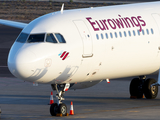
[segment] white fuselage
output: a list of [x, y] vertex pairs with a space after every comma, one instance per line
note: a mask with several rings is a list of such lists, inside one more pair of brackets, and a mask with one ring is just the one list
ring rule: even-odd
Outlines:
[[[36, 19], [30, 23], [22, 31], [22, 33], [31, 34], [45, 34], [45, 39], [47, 33], [60, 33], [65, 39], [66, 43], [50, 43], [45, 41], [43, 42], [26, 43], [15, 42], [10, 51], [8, 59], [8, 65], [12, 74], [19, 78], [27, 81], [43, 83], [59, 83], [73, 83], [89, 81], [95, 81], [109, 78], [108, 79], [132, 76], [146, 75], [154, 73], [158, 71], [160, 66], [160, 22], [160, 2], [155, 2], [151, 3], [145, 3], [126, 5], [82, 9], [72, 10], [67, 10], [62, 13], [60, 12], [56, 12], [48, 14]], [[108, 39], [106, 36], [107, 33]]]

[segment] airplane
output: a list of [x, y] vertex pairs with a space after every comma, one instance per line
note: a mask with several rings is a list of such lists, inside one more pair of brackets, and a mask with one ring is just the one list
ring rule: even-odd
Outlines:
[[55, 12], [44, 15], [34, 20], [29, 23], [25, 23], [6, 20], [0, 20], [0, 24], [22, 29], [20, 34], [15, 41], [10, 50], [8, 57], [8, 67], [11, 73], [16, 77], [26, 81], [38, 83], [51, 84], [52, 89], [57, 91], [57, 95], [58, 103], [53, 103], [50, 107], [50, 115], [55, 116], [58, 112], [64, 116], [67, 112], [67, 106], [62, 102], [64, 99], [63, 95], [67, 90], [74, 89], [81, 89], [93, 86], [104, 80], [135, 76], [135, 77], [130, 84], [130, 95], [138, 98], [142, 98], [144, 93], [146, 99], [155, 99], [158, 93], [158, 87], [160, 84], [160, 75], [157, 80], [145, 76], [152, 74], [160, 74], [160, 6], [160, 2], [148, 2], [146, 3], [140, 3], [121, 5], [99, 7], [95, 7], [70, 10], [64, 10], [64, 3], [60, 11]]

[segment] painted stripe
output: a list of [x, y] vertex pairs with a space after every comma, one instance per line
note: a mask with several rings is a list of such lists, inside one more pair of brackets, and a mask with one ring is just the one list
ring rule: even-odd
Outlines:
[[66, 53], [66, 54], [63, 58], [62, 60], [65, 60], [69, 53]]
[[66, 88], [65, 91], [68, 91], [68, 88]]
[[110, 83], [109, 79], [106, 79], [107, 83]]
[[66, 51], [64, 51], [60, 57], [61, 58], [65, 55]]

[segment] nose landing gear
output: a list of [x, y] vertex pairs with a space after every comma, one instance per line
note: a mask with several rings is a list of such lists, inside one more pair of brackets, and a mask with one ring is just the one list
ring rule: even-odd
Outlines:
[[[63, 116], [66, 116], [67, 114], [67, 107], [63, 102], [62, 104], [62, 100], [66, 100], [63, 98], [63, 95], [65, 92], [66, 91], [69, 89], [70, 85], [71, 84], [60, 84], [62, 85], [55, 84], [50, 85], [52, 86], [53, 90], [57, 90], [58, 95], [57, 93], [56, 95], [57, 99], [57, 103], [53, 103], [50, 107], [50, 114], [53, 116], [57, 116], [55, 115], [59, 114]], [[58, 91], [61, 90], [60, 92]]]

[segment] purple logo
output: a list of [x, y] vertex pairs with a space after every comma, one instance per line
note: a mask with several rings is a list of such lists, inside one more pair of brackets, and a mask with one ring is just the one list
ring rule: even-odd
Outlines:
[[91, 25], [94, 31], [98, 31], [103, 30], [101, 31], [105, 30], [114, 29], [120, 28], [119, 29], [123, 28], [138, 27], [140, 32], [142, 31], [142, 26], [146, 26], [146, 24], [144, 20], [143, 20], [141, 16], [133, 17], [135, 16], [129, 17], [131, 18], [127, 17], [122, 18], [121, 15], [117, 15], [120, 17], [116, 19], [105, 19], [97, 20], [93, 20], [91, 19], [93, 18], [89, 17], [86, 18]]

